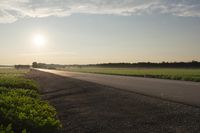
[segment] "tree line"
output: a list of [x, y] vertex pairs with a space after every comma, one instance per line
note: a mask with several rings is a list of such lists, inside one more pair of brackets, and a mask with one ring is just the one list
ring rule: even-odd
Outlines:
[[53, 64], [49, 64], [33, 62], [32, 65], [33, 68], [41, 68], [54, 69], [58, 68], [73, 67], [117, 67], [122, 68], [120, 67], [129, 68], [141, 68], [139, 67], [148, 68], [200, 68], [200, 62], [196, 61], [193, 61], [189, 62], [162, 62], [158, 63], [148, 62], [129, 63], [106, 63], [96, 64], [80, 65], [67, 65]]

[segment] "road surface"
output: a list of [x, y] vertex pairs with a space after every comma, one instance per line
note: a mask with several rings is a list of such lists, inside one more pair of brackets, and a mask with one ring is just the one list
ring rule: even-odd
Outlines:
[[190, 105], [199, 106], [200, 108], [200, 83], [194, 82], [183, 81], [167, 80], [162, 79], [144, 78], [137, 77], [119, 76], [109, 75], [97, 74], [85, 73], [75, 72], [63, 71], [53, 70], [41, 69], [37, 69], [37, 70], [45, 72], [51, 73], [62, 76], [91, 82], [96, 83], [103, 85], [134, 92], [142, 94], [169, 100], [181, 103]]

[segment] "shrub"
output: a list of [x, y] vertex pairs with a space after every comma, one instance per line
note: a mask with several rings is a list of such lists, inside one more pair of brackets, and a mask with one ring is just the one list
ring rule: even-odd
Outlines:
[[[9, 75], [11, 76], [0, 76], [0, 123], [5, 124], [3, 125], [0, 124], [0, 133], [26, 133], [26, 131], [29, 133], [37, 133], [35, 132], [44, 133], [55, 133], [59, 131], [61, 127], [61, 123], [60, 122], [56, 117], [56, 110], [46, 102], [42, 101], [38, 92], [38, 86], [34, 81], [20, 77]], [[9, 126], [4, 126], [7, 125]]]
[[29, 96], [30, 97], [39, 99], [40, 97], [38, 93], [36, 93], [38, 92], [34, 90], [22, 89], [14, 89], [16, 88], [11, 89], [3, 87], [0, 87], [0, 94], [9, 94], [11, 96], [17, 96], [15, 95], [20, 96]]
[[2, 125], [0, 125], [0, 133], [14, 133], [13, 129], [12, 128], [11, 124], [10, 124], [6, 127]]
[[[2, 125], [0, 125], [0, 133], [14, 133], [14, 130], [12, 128], [12, 124], [10, 124], [6, 127]], [[25, 129], [20, 133], [26, 133], [26, 129]]]
[[21, 77], [17, 77], [3, 76], [5, 77], [0, 77], [0, 87], [13, 88], [20, 88], [27, 89], [36, 90], [36, 92], [38, 87], [37, 85], [34, 81], [27, 79], [25, 79]]
[[56, 112], [54, 108], [47, 103], [42, 101], [38, 99], [33, 98], [29, 96], [22, 95], [17, 92], [14, 93], [15, 90], [7, 92], [3, 89], [2, 89], [4, 92], [0, 94], [0, 120], [2, 120], [2, 122], [7, 124], [12, 123], [13, 126], [15, 130], [19, 132], [20, 131], [24, 129], [26, 129], [31, 132], [36, 133], [34, 132], [50, 133], [54, 133], [58, 131], [61, 126], [60, 122], [56, 118]]

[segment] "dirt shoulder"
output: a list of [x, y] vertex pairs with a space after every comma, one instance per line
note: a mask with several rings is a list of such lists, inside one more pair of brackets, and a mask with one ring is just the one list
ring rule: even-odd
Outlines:
[[137, 94], [100, 85], [93, 83], [88, 82], [70, 78], [63, 77], [48, 73], [33, 70], [26, 76], [37, 81], [40, 85], [40, 92], [42, 93], [43, 99], [47, 100], [57, 109], [59, 118], [63, 124], [63, 133], [100, 133], [98, 132], [107, 133], [149, 133], [153, 132], [160, 133], [192, 133], [200, 131], [200, 108], [197, 108], [185, 105], [170, 102]]

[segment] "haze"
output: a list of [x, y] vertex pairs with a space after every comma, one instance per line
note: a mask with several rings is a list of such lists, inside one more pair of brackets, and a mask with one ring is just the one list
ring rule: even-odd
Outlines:
[[[138, 62], [149, 61], [153, 62], [170, 61], [188, 61], [195, 60], [200, 61], [200, 43], [200, 0], [182, 0], [178, 1], [170, 0], [123, 0], [119, 1], [113, 0], [103, 0], [83, 1], [79, 0], [75, 1], [71, 0], [50, 1], [44, 0], [0, 0], [0, 64], [5, 64], [9, 65], [16, 64], [30, 64], [34, 61], [49, 63], [70, 64], [83, 64], [94, 63], [117, 62]], [[39, 39], [34, 44], [33, 40], [35, 35], [40, 35]]]

